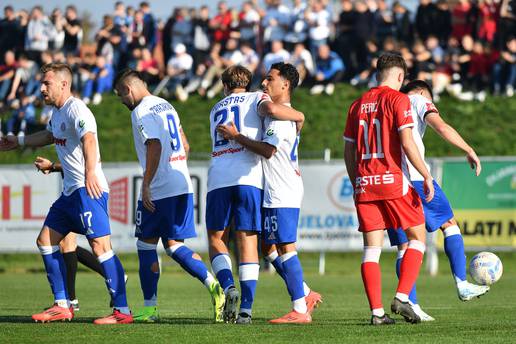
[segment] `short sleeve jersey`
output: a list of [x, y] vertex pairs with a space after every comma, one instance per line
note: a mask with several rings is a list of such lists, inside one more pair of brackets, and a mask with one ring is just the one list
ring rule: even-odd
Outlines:
[[[436, 107], [432, 102], [432, 101], [418, 94], [409, 95], [411, 106], [411, 111], [414, 122], [413, 134], [414, 140], [423, 159], [425, 158], [425, 147], [423, 142], [423, 138], [427, 125], [425, 120], [427, 115], [431, 113], [439, 113]], [[424, 180], [423, 176], [421, 175], [405, 157], [408, 168], [411, 181], [420, 181]], [[428, 170], [430, 170], [428, 163], [427, 165]]]
[[408, 190], [408, 173], [404, 158], [399, 135], [399, 131], [414, 126], [409, 99], [406, 95], [385, 86], [371, 88], [360, 98], [353, 102], [349, 110], [344, 135], [344, 140], [355, 143], [357, 148], [355, 192], [355, 202], [362, 202], [401, 198]]
[[154, 96], [146, 96], [132, 112], [131, 116], [135, 148], [141, 168], [145, 171], [146, 167], [146, 156], [147, 152], [146, 141], [152, 139], [160, 140], [161, 146], [161, 154], [158, 168], [151, 182], [150, 188], [152, 200], [157, 200], [189, 193], [193, 193], [191, 179], [189, 174], [184, 146], [180, 130], [181, 126], [179, 117], [173, 106], [164, 99]]
[[269, 96], [261, 92], [244, 92], [231, 94], [220, 101], [213, 107], [210, 113], [210, 128], [212, 143], [211, 161], [208, 173], [208, 192], [220, 188], [238, 185], [248, 185], [263, 189], [263, 175], [261, 158], [234, 141], [224, 139], [216, 130], [217, 125], [233, 122], [241, 134], [255, 141], [262, 141], [262, 119], [258, 113], [258, 108], [262, 102], [271, 100]]
[[104, 192], [109, 192], [108, 184], [101, 167], [101, 162], [100, 153], [97, 135], [97, 125], [93, 114], [83, 101], [74, 97], [69, 97], [61, 108], [53, 107], [50, 121], [47, 125], [46, 129], [52, 133], [58, 158], [61, 163], [64, 175], [63, 184], [63, 192], [67, 197], [77, 189], [85, 186], [85, 163], [83, 145], [81, 140], [85, 134], [92, 133], [95, 138], [97, 151], [96, 152], [97, 160], [95, 168], [95, 172], [101, 187]]
[[298, 164], [297, 152], [299, 141], [295, 122], [275, 120], [269, 117], [265, 117], [264, 122], [264, 129], [262, 141], [268, 143], [276, 148], [276, 153], [269, 159], [263, 158], [264, 182], [264, 193], [263, 206], [267, 208], [300, 208], [303, 195], [303, 184]]

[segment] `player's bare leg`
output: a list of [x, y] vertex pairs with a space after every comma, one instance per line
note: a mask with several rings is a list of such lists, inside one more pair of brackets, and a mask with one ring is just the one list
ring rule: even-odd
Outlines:
[[489, 291], [489, 286], [482, 286], [476, 285], [467, 281], [466, 266], [466, 258], [464, 250], [464, 244], [460, 229], [455, 219], [453, 218], [442, 225], [441, 228], [444, 238], [444, 249], [449, 261], [453, 277], [456, 284], [458, 296], [461, 301], [468, 301], [474, 298], [482, 296]]
[[125, 282], [125, 275], [123, 267], [119, 259], [113, 252], [110, 239], [110, 235], [106, 235], [100, 237], [89, 239], [89, 242], [93, 252], [101, 264], [105, 274], [106, 280], [106, 285], [114, 301], [114, 306], [113, 313], [105, 317], [94, 320], [94, 324], [102, 325], [107, 324], [122, 324], [133, 323], [133, 318], [127, 304]]
[[416, 226], [408, 228], [405, 232], [409, 241], [408, 246], [401, 263], [400, 272], [400, 276], [398, 285], [396, 295], [391, 305], [391, 311], [404, 317], [407, 322], [418, 323], [422, 320], [415, 312], [409, 302], [409, 294], [413, 287], [417, 279], [422, 262], [425, 249], [426, 231], [424, 223]]
[[310, 323], [312, 320], [305, 298], [303, 283], [303, 271], [297, 255], [296, 247], [295, 243], [277, 244], [278, 251], [281, 257], [283, 268], [285, 273], [286, 283], [292, 302], [292, 311], [277, 319], [271, 320], [268, 322], [275, 324], [281, 324], [294, 323], [303, 324]]
[[[277, 248], [275, 244], [266, 244], [262, 239], [261, 244], [262, 255], [263, 254], [266, 260], [270, 262], [274, 267], [276, 271], [284, 281], [286, 285], [286, 277], [284, 272], [282, 263], [280, 255]], [[303, 281], [304, 294], [307, 307], [310, 314], [322, 303], [322, 295], [310, 289], [306, 282]]]
[[240, 308], [236, 322], [238, 324], [251, 324], [252, 308], [259, 272], [258, 243], [258, 233], [254, 231], [238, 230], [236, 234], [237, 243], [240, 256], [239, 275], [240, 287], [242, 296], [241, 301]]
[[375, 231], [363, 232], [363, 236], [364, 248], [361, 269], [362, 278], [372, 314], [371, 321], [371, 325], [390, 325], [395, 323], [384, 310], [382, 302], [381, 272], [379, 264], [384, 237], [384, 232], [382, 228]]
[[184, 240], [172, 240], [170, 239], [163, 243], [167, 254], [179, 264], [187, 272], [193, 277], [197, 278], [206, 288], [209, 291], [214, 309], [214, 322], [223, 322], [223, 313], [225, 302], [225, 294], [219, 283], [211, 273], [209, 272], [200, 255], [192, 251], [184, 244]]
[[78, 301], [76, 297], [75, 289], [75, 285], [77, 270], [77, 263], [78, 263], [76, 251], [77, 247], [76, 238], [77, 234], [70, 232], [61, 240], [60, 244], [60, 248], [63, 255], [64, 263], [65, 261], [67, 280], [66, 280], [68, 295], [69, 295], [70, 303], [75, 312], [79, 310], [79, 305]]
[[236, 290], [232, 272], [232, 264], [228, 249], [229, 233], [230, 228], [226, 228], [223, 230], [208, 230], [209, 253], [213, 272], [214, 272], [224, 292], [225, 296], [223, 311], [223, 321], [229, 323], [234, 323], [236, 320], [238, 303], [240, 299], [240, 295], [237, 289]]
[[48, 322], [60, 320], [67, 320], [69, 321], [73, 319], [73, 310], [70, 306], [66, 284], [66, 269], [61, 251], [58, 243], [64, 238], [62, 234], [45, 225], [40, 232], [36, 242], [43, 259], [48, 280], [51, 286], [54, 297], [54, 302], [53, 306], [40, 313], [32, 315], [32, 320], [43, 322]]

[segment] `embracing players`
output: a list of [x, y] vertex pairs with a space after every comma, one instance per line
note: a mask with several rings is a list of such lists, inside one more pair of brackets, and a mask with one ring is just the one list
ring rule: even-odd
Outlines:
[[53, 106], [52, 116], [47, 129], [25, 137], [8, 136], [0, 141], [0, 150], [10, 150], [21, 146], [40, 147], [54, 143], [64, 173], [63, 193], [51, 207], [37, 240], [37, 244], [42, 256], [50, 285], [54, 296], [54, 305], [43, 312], [31, 316], [36, 321], [47, 322], [59, 320], [71, 320], [74, 316], [67, 292], [66, 282], [66, 268], [58, 244], [71, 231], [85, 235], [103, 268], [107, 286], [112, 296], [114, 303], [113, 313], [106, 317], [94, 320], [94, 324], [110, 324], [131, 323], [133, 319], [127, 304], [123, 267], [111, 248], [109, 219], [107, 206], [108, 198], [108, 185], [102, 170], [95, 118], [92, 113], [84, 103], [71, 95], [72, 71], [68, 65], [60, 63], [52, 63], [42, 66], [41, 93], [46, 104]]
[[[237, 142], [226, 139], [217, 130], [218, 125], [233, 123], [241, 134], [253, 140], [261, 140], [263, 116], [281, 117], [289, 120], [304, 121], [303, 114], [287, 106], [273, 103], [268, 95], [261, 92], [248, 92], [252, 76], [251, 72], [244, 67], [236, 65], [229, 68], [222, 75], [225, 97], [214, 106], [210, 114], [210, 130], [212, 138], [212, 157], [208, 174], [208, 189], [206, 209], [206, 223], [208, 232], [209, 248], [212, 267], [226, 295], [226, 301], [223, 320], [240, 324], [251, 324], [252, 308], [259, 273], [258, 244], [258, 234], [261, 230], [261, 212], [263, 181], [263, 175], [261, 157], [253, 153]], [[232, 265], [227, 244], [228, 244], [229, 227], [233, 219], [240, 256], [239, 276], [241, 292], [240, 308], [237, 315], [238, 300], [240, 296], [232, 277]]]
[[412, 135], [413, 122], [409, 98], [398, 91], [403, 83], [407, 67], [402, 57], [395, 54], [383, 54], [377, 61], [377, 78], [380, 85], [371, 89], [351, 104], [349, 111], [344, 134], [345, 145], [344, 154], [347, 171], [354, 184], [354, 195], [360, 229], [363, 234], [364, 250], [361, 272], [372, 315], [371, 325], [393, 324], [394, 320], [387, 315], [383, 309], [381, 293], [381, 275], [379, 263], [384, 236], [383, 229], [394, 228], [403, 228], [410, 242], [401, 263], [399, 283], [391, 307], [392, 312], [401, 314], [407, 321], [415, 323], [421, 320], [410, 305], [408, 296], [418, 276], [425, 249], [425, 232], [423, 210], [420, 198], [409, 182], [406, 165], [403, 156], [405, 155], [423, 177], [423, 184], [426, 202], [432, 201], [434, 191], [432, 178], [421, 157]]
[[139, 270], [141, 286], [144, 297], [144, 308], [135, 315], [135, 321], [152, 322], [159, 320], [157, 305], [157, 289], [160, 273], [156, 247], [160, 237], [167, 254], [192, 276], [197, 278], [209, 290], [214, 307], [214, 320], [221, 323], [224, 303], [224, 294], [219, 284], [198, 255], [184, 245], [184, 239], [196, 237], [194, 221], [193, 189], [187, 165], [187, 155], [189, 147], [177, 113], [169, 102], [150, 93], [140, 74], [128, 68], [118, 75], [115, 82], [115, 89], [123, 104], [131, 110], [131, 114], [134, 142], [139, 162], [143, 170], [143, 181], [136, 214], [136, 228], [135, 235], [138, 239], [137, 244], [140, 266]]
[[[264, 174], [263, 223], [262, 233], [263, 252], [271, 262], [285, 282], [292, 301], [292, 311], [280, 318], [269, 321], [273, 323], [311, 323], [311, 313], [321, 300], [321, 296], [317, 293], [309, 290], [308, 286], [303, 282], [303, 271], [296, 252], [297, 228], [299, 213], [303, 195], [303, 183], [299, 169], [297, 155], [299, 139], [295, 122], [276, 120], [270, 117], [265, 117], [263, 130], [260, 140], [256, 141], [239, 133], [234, 123], [219, 126], [217, 130], [227, 139], [233, 140], [255, 153], [263, 157], [262, 162]], [[299, 82], [299, 75], [293, 64], [277, 63], [272, 65], [262, 85], [264, 92], [268, 94], [275, 103], [290, 106], [290, 100], [291, 94]]]
[[[412, 184], [422, 199], [427, 232], [433, 232], [440, 228], [444, 235], [444, 250], [449, 260], [452, 273], [456, 286], [459, 299], [463, 301], [467, 301], [484, 294], [489, 290], [489, 286], [480, 286], [468, 282], [466, 272], [466, 259], [463, 239], [449, 202], [438, 184], [434, 181], [435, 196], [431, 202], [426, 202], [423, 187], [423, 176], [406, 160], [410, 177]], [[430, 86], [422, 80], [416, 80], [409, 83], [402, 88], [402, 92], [407, 94], [410, 100], [414, 126], [412, 133], [416, 144], [424, 159], [425, 147], [423, 143], [423, 138], [427, 125], [433, 129], [444, 139], [464, 152], [476, 175], [480, 175], [481, 165], [475, 152], [454, 129], [443, 120], [432, 101], [432, 92]], [[398, 246], [397, 272], [399, 275], [399, 266], [407, 247], [408, 240], [403, 230], [388, 229], [391, 245]], [[415, 285], [409, 297], [414, 309], [424, 322], [435, 320], [430, 316], [422, 311], [417, 301], [416, 288]]]

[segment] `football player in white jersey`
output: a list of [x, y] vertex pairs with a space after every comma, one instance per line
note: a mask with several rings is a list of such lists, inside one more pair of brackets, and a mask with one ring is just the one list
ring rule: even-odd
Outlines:
[[[257, 139], [253, 139], [241, 134], [235, 124], [219, 125], [217, 130], [226, 139], [235, 141], [251, 151], [263, 157], [262, 161], [264, 176], [263, 223], [262, 237], [264, 252], [286, 283], [292, 302], [292, 311], [280, 318], [269, 321], [273, 323], [311, 323], [311, 311], [321, 300], [321, 296], [314, 292], [305, 292], [306, 285], [303, 281], [303, 271], [296, 252], [297, 228], [299, 213], [303, 195], [303, 184], [298, 164], [297, 154], [299, 139], [295, 122], [278, 120], [265, 116], [263, 134]], [[299, 75], [293, 64], [277, 63], [272, 65], [262, 85], [263, 90], [270, 96], [274, 102], [290, 106], [290, 95], [299, 82]], [[310, 307], [304, 296], [310, 294]]]
[[[467, 301], [484, 294], [489, 290], [489, 286], [480, 286], [468, 282], [466, 272], [466, 259], [463, 239], [449, 202], [439, 185], [434, 181], [435, 196], [430, 203], [425, 201], [422, 183], [423, 178], [412, 165], [409, 161], [407, 161], [411, 182], [414, 187], [419, 194], [423, 204], [427, 232], [433, 232], [440, 228], [444, 235], [444, 249], [450, 263], [451, 270], [456, 286], [459, 299], [463, 301]], [[468, 161], [478, 177], [481, 171], [481, 163], [473, 148], [467, 144], [457, 131], [443, 120], [432, 100], [432, 90], [426, 82], [421, 80], [416, 80], [410, 82], [402, 88], [402, 92], [408, 94], [411, 104], [411, 110], [414, 121], [413, 137], [424, 159], [425, 153], [425, 147], [423, 143], [423, 138], [427, 125], [433, 129], [445, 140], [465, 153]], [[389, 229], [388, 232], [392, 246], [398, 246], [397, 273], [399, 274], [400, 264], [407, 246], [408, 241], [404, 231], [400, 230]], [[422, 311], [417, 300], [415, 284], [409, 297], [414, 310], [420, 317], [422, 321], [431, 321], [435, 319]]]
[[141, 192], [136, 214], [136, 226], [135, 235], [138, 239], [137, 244], [140, 266], [139, 270], [141, 286], [144, 297], [144, 308], [135, 314], [134, 321], [154, 322], [159, 319], [157, 307], [157, 287], [160, 273], [156, 247], [160, 237], [167, 254], [192, 276], [200, 280], [211, 294], [214, 307], [214, 317], [216, 322], [222, 322], [222, 314], [225, 298], [224, 293], [214, 276], [210, 273], [198, 254], [189, 249], [184, 243], [185, 239], [195, 237], [193, 189], [187, 165], [187, 155], [189, 147], [177, 113], [171, 104], [164, 99], [151, 95], [139, 72], [127, 68], [119, 74], [115, 82], [115, 89], [123, 104], [131, 110], [131, 114], [134, 142], [139, 162], [143, 170], [143, 179]]
[[[254, 140], [259, 140], [262, 132], [262, 116], [273, 116], [302, 122], [305, 118], [303, 114], [287, 106], [273, 103], [268, 95], [261, 92], [247, 92], [253, 75], [244, 67], [236, 65], [229, 68], [222, 75], [225, 97], [214, 106], [210, 114], [210, 127], [212, 139], [212, 157], [208, 174], [208, 190], [206, 208], [206, 222], [208, 233], [210, 256], [213, 270], [226, 294], [226, 302], [224, 310], [224, 320], [231, 323], [246, 324], [251, 323], [252, 306], [259, 273], [258, 246], [258, 234], [261, 230], [261, 211], [263, 180], [261, 158], [238, 143], [225, 139], [215, 130], [218, 125], [233, 122], [242, 134]], [[237, 242], [240, 256], [239, 277], [242, 296], [237, 318], [237, 308], [240, 295], [236, 289], [232, 274], [232, 267], [227, 244], [230, 223], [234, 219]]]
[[54, 296], [54, 305], [43, 312], [31, 316], [36, 321], [47, 322], [59, 320], [72, 320], [73, 312], [68, 296], [66, 285], [66, 270], [62, 255], [59, 249], [59, 242], [72, 230], [86, 236], [105, 273], [107, 286], [114, 300], [114, 309], [111, 315], [95, 320], [94, 324], [111, 324], [132, 323], [133, 319], [127, 304], [124, 277], [124, 270], [118, 258], [112, 250], [110, 239], [110, 230], [107, 205], [108, 199], [108, 185], [102, 170], [97, 134], [97, 128], [94, 116], [84, 103], [71, 95], [72, 72], [68, 65], [60, 63], [53, 63], [42, 66], [41, 93], [46, 104], [53, 106], [52, 116], [47, 129], [25, 137], [8, 136], [0, 141], [0, 150], [10, 150], [21, 146], [40, 147], [54, 143], [64, 173], [63, 193], [51, 207], [37, 240], [37, 244], [42, 256], [50, 285]]

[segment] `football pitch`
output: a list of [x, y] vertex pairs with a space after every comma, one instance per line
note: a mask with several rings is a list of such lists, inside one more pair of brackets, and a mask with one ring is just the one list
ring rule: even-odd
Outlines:
[[[516, 341], [516, 252], [498, 254], [504, 265], [504, 275], [486, 296], [467, 302], [459, 302], [444, 254], [440, 254], [439, 274], [434, 278], [423, 273], [418, 281], [419, 301], [425, 311], [436, 318], [435, 322], [411, 325], [396, 316], [397, 324], [389, 327], [373, 327], [369, 325], [369, 311], [360, 276], [360, 254], [327, 254], [327, 275], [317, 275], [317, 255], [300, 253], [300, 257], [305, 268], [305, 279], [313, 289], [323, 294], [324, 304], [313, 313], [313, 323], [308, 325], [269, 325], [266, 320], [283, 315], [290, 309], [290, 301], [284, 284], [280, 277], [265, 271], [260, 274], [253, 315], [253, 324], [248, 326], [212, 323], [212, 310], [209, 295], [200, 282], [180, 270], [167, 256], [163, 256], [163, 272], [160, 279], [158, 303], [162, 319], [162, 323], [106, 326], [92, 325], [93, 318], [109, 314], [107, 291], [102, 278], [96, 274], [82, 270], [77, 275], [77, 294], [80, 304], [80, 309], [71, 323], [36, 324], [31, 321], [30, 315], [52, 304], [51, 293], [38, 256], [0, 255], [0, 343], [47, 343], [66, 342], [111, 343], [295, 343], [313, 342], [318, 343], [405, 343], [409, 342], [450, 343], [508, 343]], [[128, 300], [132, 308], [143, 305], [135, 255], [122, 255], [121, 259], [128, 271]], [[394, 253], [384, 253], [382, 257], [383, 299], [387, 313], [395, 290]]]

